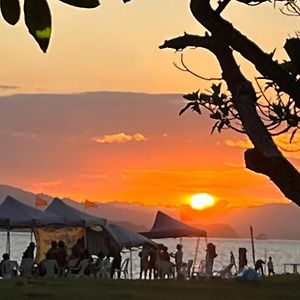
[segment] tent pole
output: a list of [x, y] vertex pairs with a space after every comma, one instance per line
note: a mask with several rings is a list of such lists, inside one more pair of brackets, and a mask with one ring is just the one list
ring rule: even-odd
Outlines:
[[33, 228], [31, 228], [30, 238], [30, 242], [33, 242]]
[[84, 237], [83, 235], [84, 241], [84, 249], [87, 249], [87, 231], [85, 227], [84, 229]]
[[255, 248], [254, 243], [253, 232], [253, 228], [251, 225], [250, 227], [251, 242], [252, 248], [252, 252], [253, 264], [255, 267], [255, 260], [256, 262], [255, 257]]
[[199, 248], [199, 245], [200, 237], [198, 237], [197, 240], [196, 248], [195, 253], [193, 265], [193, 274], [194, 272], [194, 271], [196, 264], [197, 257]]
[[10, 230], [8, 227], [7, 232], [7, 240], [6, 251], [10, 257]]
[[130, 247], [130, 279], [133, 279], [133, 269], [132, 254], [132, 250]]

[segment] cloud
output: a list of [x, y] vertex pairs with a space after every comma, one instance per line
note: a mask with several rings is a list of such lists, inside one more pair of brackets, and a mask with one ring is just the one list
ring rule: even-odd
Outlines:
[[35, 133], [31, 133], [15, 131], [10, 131], [0, 130], [0, 135], [9, 137], [20, 138], [30, 139], [34, 139], [38, 138], [38, 135]]
[[18, 89], [18, 86], [6, 85], [0, 85], [0, 90], [5, 90]]
[[[290, 143], [291, 133], [287, 133], [281, 135], [274, 138], [274, 141], [280, 150], [283, 151], [284, 155], [289, 158], [300, 159], [300, 136], [296, 135], [293, 139], [292, 143]], [[250, 140], [246, 139], [234, 140], [229, 139], [225, 141], [225, 145], [232, 147], [244, 149], [254, 148]]]
[[116, 134], [106, 135], [98, 137], [93, 137], [92, 139], [94, 142], [102, 144], [107, 143], [111, 144], [112, 143], [123, 143], [135, 141], [138, 142], [146, 141], [147, 140], [143, 134], [138, 133], [131, 135], [123, 133], [118, 133]]
[[249, 139], [233, 140], [229, 139], [225, 141], [225, 145], [229, 146], [230, 147], [235, 147], [245, 149], [252, 148], [253, 146]]
[[48, 188], [59, 186], [64, 182], [60, 179], [56, 179], [58, 180], [46, 181], [44, 181], [36, 182], [32, 184], [32, 189], [36, 191], [44, 191]]

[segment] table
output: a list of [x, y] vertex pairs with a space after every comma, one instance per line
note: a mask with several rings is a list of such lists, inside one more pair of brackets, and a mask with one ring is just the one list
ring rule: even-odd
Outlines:
[[286, 270], [287, 267], [290, 266], [291, 266], [293, 271], [292, 273], [294, 274], [298, 274], [298, 266], [300, 266], [300, 263], [285, 263], [284, 266], [284, 273], [287, 273]]

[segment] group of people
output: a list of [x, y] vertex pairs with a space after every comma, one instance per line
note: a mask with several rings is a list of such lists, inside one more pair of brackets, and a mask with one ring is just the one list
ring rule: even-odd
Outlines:
[[273, 261], [271, 255], [266, 263], [263, 259], [258, 259], [255, 263], [255, 271], [259, 272], [261, 276], [264, 276], [264, 270], [263, 265], [266, 264], [267, 266], [268, 276], [270, 276], [275, 275], [274, 268], [274, 266]]
[[[79, 239], [69, 252], [63, 240], [52, 241], [51, 246], [45, 255], [45, 259], [34, 265], [35, 249], [35, 243], [31, 242], [23, 253], [21, 264], [19, 267], [16, 261], [11, 261], [8, 253], [3, 254], [0, 264], [0, 277], [9, 277], [18, 275], [25, 276], [37, 275], [38, 276], [64, 276], [67, 274], [76, 274], [83, 270], [85, 275], [93, 274], [96, 275], [102, 270], [103, 278], [114, 278], [115, 274], [117, 278], [121, 278], [121, 267], [122, 259], [121, 252], [111, 249], [107, 255], [99, 252], [96, 261], [84, 247], [84, 243], [83, 239]], [[186, 278], [190, 277], [190, 268], [193, 262], [191, 259], [189, 265], [183, 261], [183, 245], [177, 244], [175, 252], [169, 252], [168, 247], [162, 244], [155, 246], [149, 243], [145, 243], [139, 253], [140, 261], [140, 279], [148, 279], [181, 278]], [[232, 274], [232, 269], [235, 265], [236, 273], [242, 272], [248, 264], [246, 253], [246, 248], [239, 248], [238, 267], [236, 264], [233, 252], [230, 253], [230, 263], [220, 274]], [[212, 243], [208, 243], [206, 252], [206, 256], [203, 266], [205, 275], [210, 277], [213, 273], [213, 262], [217, 255], [215, 247]], [[254, 270], [264, 276], [264, 264], [267, 268], [268, 276], [275, 275], [272, 257], [270, 256], [267, 262], [259, 258], [255, 263]]]
[[[186, 265], [183, 261], [183, 247], [181, 244], [177, 244], [175, 253], [168, 253], [168, 247], [160, 243], [157, 248], [152, 245], [146, 243], [139, 254], [140, 258], [140, 279], [144, 278], [145, 280], [147, 277], [147, 273], [149, 279], [156, 278], [165, 278], [167, 275], [168, 279], [170, 276], [175, 277], [175, 271], [178, 278], [180, 275], [184, 270], [185, 265]], [[174, 262], [171, 262], [171, 258], [174, 258]]]

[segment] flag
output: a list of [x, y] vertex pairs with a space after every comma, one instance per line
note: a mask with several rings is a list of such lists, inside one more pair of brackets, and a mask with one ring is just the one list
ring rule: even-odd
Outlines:
[[90, 201], [86, 199], [84, 203], [84, 207], [87, 208], [95, 208], [99, 206], [95, 203], [96, 202]]
[[48, 205], [47, 201], [43, 199], [43, 198], [38, 195], [36, 195], [35, 204], [37, 206], [46, 206]]

